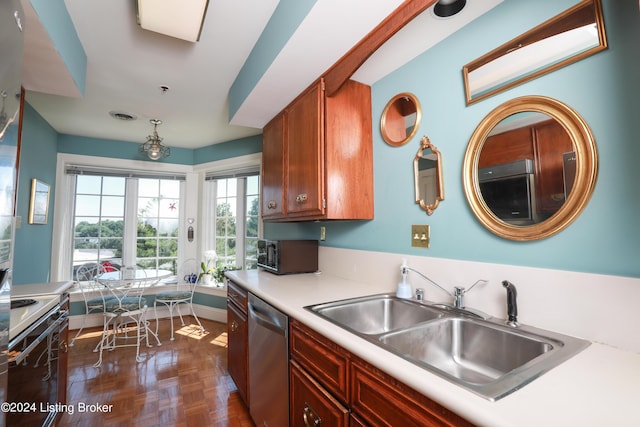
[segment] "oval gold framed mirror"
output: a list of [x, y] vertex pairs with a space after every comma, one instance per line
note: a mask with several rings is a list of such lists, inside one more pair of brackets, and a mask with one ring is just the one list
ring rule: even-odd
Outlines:
[[416, 133], [421, 121], [421, 107], [419, 101], [415, 95], [405, 92], [394, 96], [386, 105], [381, 116], [380, 127], [383, 140], [388, 144], [394, 146], [400, 146], [406, 144]]
[[590, 198], [596, 182], [598, 165], [597, 147], [589, 126], [575, 110], [558, 100], [540, 96], [525, 96], [508, 101], [492, 110], [479, 124], [472, 135], [465, 154], [463, 168], [463, 181], [465, 194], [472, 210], [481, 223], [494, 234], [507, 239], [522, 241], [546, 238], [564, 229], [580, 215]]
[[444, 200], [444, 190], [442, 168], [442, 157], [440, 152], [430, 141], [428, 137], [424, 136], [421, 140], [421, 145], [414, 159], [414, 178], [415, 198], [416, 202], [430, 216], [438, 206], [440, 202]]

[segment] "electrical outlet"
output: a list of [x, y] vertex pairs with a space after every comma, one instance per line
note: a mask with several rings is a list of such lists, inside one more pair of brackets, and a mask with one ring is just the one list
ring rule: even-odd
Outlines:
[[321, 226], [320, 229], [320, 241], [325, 241], [326, 239], [326, 228], [325, 226]]
[[430, 248], [430, 225], [412, 225], [411, 230], [411, 247]]

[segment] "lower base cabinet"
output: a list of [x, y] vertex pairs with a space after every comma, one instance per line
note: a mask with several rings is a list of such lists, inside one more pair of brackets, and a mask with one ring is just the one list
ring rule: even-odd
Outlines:
[[248, 372], [248, 333], [247, 310], [247, 300], [248, 296], [247, 291], [242, 288], [233, 282], [228, 281], [227, 322], [228, 327], [227, 334], [228, 344], [227, 348], [228, 354], [227, 360], [229, 373], [231, 377], [236, 385], [238, 392], [246, 406], [249, 407]]
[[[60, 328], [58, 339], [58, 380], [57, 403], [66, 404], [67, 402], [68, 370], [68, 362], [69, 354], [68, 349], [69, 319], [67, 316]], [[70, 308], [70, 300], [69, 293], [64, 293], [61, 297], [61, 309], [69, 312]], [[54, 422], [55, 425], [60, 419], [63, 413], [58, 413]]]
[[345, 427], [349, 426], [349, 410], [346, 408], [298, 365], [295, 361], [291, 361], [290, 366], [290, 426], [295, 427], [306, 427], [310, 426], [317, 427], [325, 426], [338, 427]]
[[473, 425], [466, 420], [344, 349], [300, 322], [292, 319], [290, 335], [290, 404], [291, 410], [290, 417], [291, 427], [335, 427], [348, 426], [355, 427], [374, 426], [401, 427], [472, 427]]
[[351, 364], [351, 390], [350, 405], [353, 412], [359, 415], [364, 425], [379, 426], [386, 426], [421, 427], [425, 426], [454, 427], [471, 426], [472, 424], [452, 412], [367, 363], [353, 360]]

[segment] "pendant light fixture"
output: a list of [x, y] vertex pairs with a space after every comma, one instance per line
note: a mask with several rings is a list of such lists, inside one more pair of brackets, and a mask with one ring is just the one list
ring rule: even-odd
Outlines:
[[157, 126], [163, 123], [162, 121], [157, 119], [151, 119], [150, 122], [154, 126], [153, 135], [147, 136], [147, 141], [139, 146], [139, 151], [147, 154], [148, 158], [152, 160], [159, 160], [166, 157], [170, 156], [170, 148], [166, 146], [161, 144], [163, 138], [159, 137], [157, 131]]

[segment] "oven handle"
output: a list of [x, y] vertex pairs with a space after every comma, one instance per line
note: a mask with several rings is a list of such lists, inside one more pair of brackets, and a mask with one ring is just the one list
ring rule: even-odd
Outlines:
[[[42, 342], [62, 324], [68, 316], [68, 312], [65, 310], [60, 310], [60, 314], [58, 318], [42, 333], [28, 346], [24, 349], [18, 354], [14, 357], [10, 357], [8, 361], [11, 366], [19, 365], [29, 354], [35, 348]], [[36, 328], [50, 317], [47, 316], [43, 316], [42, 320], [35, 325]]]

